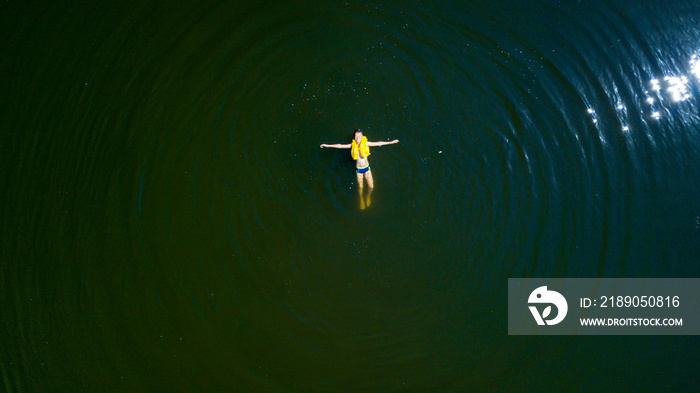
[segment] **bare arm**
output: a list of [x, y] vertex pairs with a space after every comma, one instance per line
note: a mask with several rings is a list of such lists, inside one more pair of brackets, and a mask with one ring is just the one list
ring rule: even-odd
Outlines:
[[351, 148], [351, 144], [321, 144], [320, 147], [321, 148], [327, 147], [328, 148], [347, 149]]
[[395, 144], [399, 142], [400, 141], [396, 139], [392, 141], [380, 142], [369, 142], [368, 140], [367, 145], [370, 146], [382, 146], [386, 145]]

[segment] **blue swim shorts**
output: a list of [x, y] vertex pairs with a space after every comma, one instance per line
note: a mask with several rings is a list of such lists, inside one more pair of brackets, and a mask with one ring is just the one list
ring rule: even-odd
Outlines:
[[361, 168], [356, 168], [356, 172], [359, 174], [363, 174], [371, 169], [370, 168], [368, 165], [367, 167]]

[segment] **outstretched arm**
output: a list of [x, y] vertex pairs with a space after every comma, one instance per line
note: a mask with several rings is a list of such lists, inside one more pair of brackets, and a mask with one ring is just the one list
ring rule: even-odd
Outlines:
[[327, 147], [328, 148], [347, 149], [351, 148], [351, 144], [321, 144], [320, 147], [321, 148]]
[[400, 141], [396, 139], [392, 141], [380, 142], [369, 142], [368, 140], [367, 145], [370, 146], [382, 146], [386, 145], [395, 144], [399, 142]]

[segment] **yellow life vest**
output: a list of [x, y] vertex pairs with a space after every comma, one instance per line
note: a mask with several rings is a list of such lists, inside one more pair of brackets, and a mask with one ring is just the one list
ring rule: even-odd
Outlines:
[[362, 136], [359, 147], [357, 143], [353, 138], [351, 148], [351, 155], [354, 160], [358, 160], [359, 156], [360, 157], [364, 158], [370, 155], [370, 151], [367, 142], [367, 138], [364, 136]]

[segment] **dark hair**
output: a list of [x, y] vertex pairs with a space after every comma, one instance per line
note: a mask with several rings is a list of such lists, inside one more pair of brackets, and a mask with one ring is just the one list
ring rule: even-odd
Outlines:
[[360, 133], [362, 133], [362, 130], [360, 129], [355, 129], [354, 132], [353, 136], [359, 132]]

